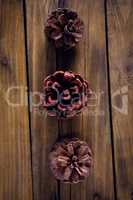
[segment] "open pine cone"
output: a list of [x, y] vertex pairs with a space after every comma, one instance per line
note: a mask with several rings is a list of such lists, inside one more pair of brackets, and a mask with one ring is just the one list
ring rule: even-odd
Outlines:
[[56, 71], [55, 73], [49, 76], [44, 80], [43, 84], [43, 88], [42, 105], [43, 108], [46, 108], [47, 111], [49, 116], [56, 116], [59, 118], [69, 118], [73, 117], [81, 112], [83, 108], [87, 106], [89, 95], [90, 97], [91, 91], [88, 85], [87, 81], [84, 80], [79, 74], [75, 74], [71, 72], [65, 71], [67, 72], [60, 71]]
[[89, 147], [87, 143], [76, 138], [72, 139], [66, 139], [60, 142], [56, 143], [49, 155], [50, 167], [51, 170], [56, 179], [67, 183], [77, 183], [82, 181], [87, 177], [89, 176], [91, 166], [92, 167], [93, 162], [91, 149]]
[[83, 22], [78, 16], [76, 12], [66, 9], [61, 9], [61, 8], [52, 12], [48, 17], [45, 27], [45, 31], [48, 37], [54, 41], [55, 45], [57, 48], [62, 47], [69, 48], [73, 47], [79, 42], [82, 37], [84, 30], [84, 26]]

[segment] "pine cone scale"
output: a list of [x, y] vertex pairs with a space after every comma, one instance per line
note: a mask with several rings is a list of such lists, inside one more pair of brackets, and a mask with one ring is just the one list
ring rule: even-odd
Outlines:
[[[90, 95], [90, 89], [89, 89], [87, 81], [86, 81], [79, 75], [69, 72], [58, 71], [53, 74], [52, 75], [47, 77], [43, 82], [43, 92], [44, 94], [42, 98], [42, 106], [45, 106], [43, 107], [48, 109], [47, 110], [52, 112], [52, 116], [55, 111], [55, 116], [59, 117], [60, 118], [70, 118], [82, 111], [83, 108], [87, 106], [88, 98]], [[49, 111], [48, 114], [50, 113]]]
[[[49, 157], [50, 163], [50, 167], [55, 177], [60, 180], [64, 182], [76, 183], [81, 181], [87, 177], [89, 175], [90, 169], [92, 165], [92, 153], [91, 153], [91, 157], [87, 152], [86, 155], [82, 156], [77, 153], [77, 149], [83, 148], [83, 146], [87, 146], [87, 143], [74, 138], [74, 139], [63, 140], [62, 142], [56, 144], [51, 152]], [[88, 145], [88, 152], [90, 152], [92, 151], [90, 149]], [[64, 150], [66, 154], [64, 156]], [[62, 145], [63, 143], [63, 148], [61, 147]]]
[[46, 22], [45, 31], [48, 37], [52, 39], [53, 40], [55, 45], [57, 48], [62, 47], [66, 48], [65, 49], [73, 47], [78, 43], [81, 38], [82, 38], [84, 30], [84, 24], [82, 20], [79, 17], [76, 12], [68, 10], [69, 9], [58, 9], [54, 11], [48, 16], [48, 18]]

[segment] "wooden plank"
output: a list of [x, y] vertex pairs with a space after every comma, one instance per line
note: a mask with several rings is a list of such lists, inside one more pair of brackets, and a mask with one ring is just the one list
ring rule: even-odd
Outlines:
[[[42, 92], [42, 82], [43, 78], [52, 73], [56, 70], [56, 59], [55, 50], [49, 43], [44, 33], [44, 24], [49, 12], [57, 7], [57, 3], [53, 0], [40, 0], [36, 1], [30, 0], [26, 0], [27, 20], [28, 44], [29, 76], [30, 74], [30, 89], [33, 93], [34, 97], [34, 92]], [[34, 192], [34, 196], [35, 200], [54, 200], [58, 198], [58, 184], [52, 175], [49, 168], [48, 163], [48, 155], [51, 149], [53, 144], [54, 144], [58, 137], [58, 120], [54, 118], [47, 117], [44, 112], [41, 116], [39, 111], [33, 109], [31, 115], [32, 137], [32, 143], [33, 165], [33, 170]], [[34, 101], [36, 98], [33, 97]]]
[[107, 5], [108, 19], [109, 57], [110, 75], [112, 101], [112, 116], [114, 139], [115, 165], [116, 171], [116, 178], [117, 196], [118, 200], [124, 199], [125, 200], [133, 199], [133, 175], [132, 171], [133, 159], [133, 128], [132, 124], [133, 118], [133, 61], [133, 14], [132, 10], [133, 8], [133, 1], [129, 0], [125, 1], [117, 0], [109, 0]]
[[[1, 131], [0, 138], [0, 200], [16, 200], [32, 200], [32, 184], [31, 175], [30, 152], [29, 129], [28, 108], [24, 100], [27, 100], [27, 95], [26, 91], [27, 87], [26, 74], [25, 53], [24, 36], [23, 6], [22, 1], [14, 0], [12, 2], [8, 0], [3, 0], [5, 1], [0, 1], [0, 127]], [[20, 104], [20, 100], [23, 104], [17, 106], [10, 104], [17, 102]], [[13, 88], [14, 87], [18, 87], [17, 89]], [[20, 90], [20, 86], [21, 88], [21, 93]]]
[[[94, 167], [89, 178], [85, 182], [76, 185], [72, 185], [70, 191], [70, 196], [63, 193], [61, 187], [61, 199], [74, 199], [78, 200], [93, 199], [103, 199], [114, 200], [113, 176], [111, 143], [110, 134], [109, 112], [108, 97], [108, 88], [106, 58], [105, 26], [104, 5], [104, 0], [97, 1], [97, 0], [90, 1], [86, 0], [78, 2], [78, 0], [72, 0], [74, 1], [67, 0], [69, 1], [61, 1], [64, 7], [67, 7], [76, 10], [82, 18], [85, 24], [85, 34], [83, 39], [78, 46], [72, 56], [73, 58], [70, 64], [67, 68], [80, 73], [83, 76], [90, 82], [92, 88], [100, 98], [100, 103], [97, 98], [90, 103], [94, 106], [89, 106], [87, 110], [81, 115], [68, 122], [67, 129], [69, 131], [71, 126], [71, 135], [86, 140], [92, 149], [94, 154]], [[67, 60], [65, 59], [65, 65]]]

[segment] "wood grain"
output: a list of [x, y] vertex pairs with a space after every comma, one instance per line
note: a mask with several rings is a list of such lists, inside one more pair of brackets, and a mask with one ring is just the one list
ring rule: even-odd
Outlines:
[[125, 1], [119, 0], [109, 0], [107, 5], [108, 17], [108, 28], [109, 56], [110, 76], [110, 80], [112, 99], [112, 116], [114, 139], [115, 163], [116, 173], [116, 177], [117, 199], [120, 200], [122, 199], [127, 200], [131, 200], [133, 197], [133, 175], [132, 171], [133, 159], [133, 127], [132, 123], [133, 119], [133, 62], [133, 11], [132, 13], [133, 6], [133, 2], [130, 0]]
[[76, 185], [71, 185], [71, 199], [82, 200], [93, 199], [107, 199], [114, 200], [113, 174], [112, 163], [112, 159], [110, 127], [109, 115], [108, 92], [107, 70], [106, 59], [106, 52], [105, 29], [104, 2], [103, 0], [97, 1], [98, 0], [90, 1], [86, 0], [80, 1], [80, 5], [77, 0], [72, 1], [68, 0], [66, 6], [73, 9], [77, 11], [82, 18], [85, 24], [85, 34], [83, 39], [80, 43], [76, 49], [73, 62], [69, 68], [79, 73], [88, 80], [93, 90], [99, 97], [99, 99], [91, 99], [89, 106], [83, 114], [76, 118], [72, 120], [72, 135], [76, 136], [82, 139], [87, 141], [93, 151], [94, 157], [94, 166], [92, 170], [89, 178], [83, 183]]
[[[13, 0], [12, 2], [8, 0], [3, 0], [5, 1], [0, 1], [0, 200], [32, 200], [32, 188], [30, 156], [29, 126], [28, 114], [27, 99], [27, 93], [26, 91], [27, 87], [26, 74], [25, 53], [24, 30], [23, 12], [23, 8], [22, 1]], [[22, 104], [17, 106], [12, 106], [11, 103], [16, 103], [22, 102]], [[21, 87], [21, 94], [19, 88], [14, 89], [11, 87]], [[12, 89], [8, 95], [7, 91], [12, 88]]]
[[[79, 200], [133, 200], [133, 175], [132, 171], [133, 159], [133, 128], [132, 124], [133, 118], [133, 38], [133, 4], [132, 0], [110, 0], [106, 1], [102, 0], [86, 0], [82, 1], [76, 0], [0, 0], [0, 129], [0, 200], [68, 200], [72, 199]], [[90, 83], [91, 87], [94, 92], [90, 100], [88, 108], [80, 115], [72, 119], [66, 120], [58, 120], [47, 116], [45, 112], [41, 112], [38, 107], [40, 93], [42, 92], [42, 79], [56, 70], [71, 70], [81, 74]], [[94, 165], [89, 177], [84, 183], [80, 183], [76, 185], [63, 184], [55, 180], [49, 169], [48, 162], [48, 155], [53, 145], [59, 137], [69, 137], [77, 137], [86, 140], [92, 149], [94, 156]], [[49, 12], [58, 7], [70, 8], [77, 11], [85, 23], [85, 33], [82, 40], [75, 49], [65, 52], [59, 50], [55, 50], [48, 41], [44, 33], [44, 24]], [[8, 97], [12, 103], [19, 102], [22, 104], [15, 106], [9, 104]], [[27, 90], [27, 86], [29, 86], [29, 95], [30, 105], [28, 105]], [[9, 97], [7, 91], [12, 87], [18, 87], [11, 90]], [[32, 179], [33, 181], [33, 190], [32, 187]], [[116, 193], [114, 196], [114, 188]]]
[[[26, 0], [27, 24], [27, 28], [28, 52], [29, 72], [30, 86], [30, 90], [33, 94], [33, 101], [37, 102], [38, 97], [34, 92], [42, 92], [42, 82], [44, 78], [48, 75], [52, 73], [56, 70], [56, 59], [55, 50], [49, 43], [44, 33], [44, 25], [49, 12], [57, 6], [56, 1], [52, 0], [40, 0], [36, 1], [30, 0]], [[48, 155], [53, 145], [56, 141], [58, 137], [58, 119], [48, 117], [44, 112], [41, 114], [38, 108], [36, 110], [34, 105], [33, 107], [31, 117], [32, 141], [32, 154], [33, 160], [32, 164], [33, 170], [34, 194], [34, 200], [53, 200], [59, 198], [58, 193], [58, 186], [57, 181], [53, 177], [49, 169], [48, 162]]]

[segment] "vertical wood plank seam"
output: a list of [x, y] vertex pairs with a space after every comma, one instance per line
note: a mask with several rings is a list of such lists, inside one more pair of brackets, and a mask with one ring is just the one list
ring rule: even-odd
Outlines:
[[23, 0], [23, 11], [24, 27], [24, 37], [25, 49], [25, 53], [26, 69], [26, 73], [27, 89], [27, 93], [28, 107], [28, 111], [29, 127], [29, 133], [30, 149], [30, 155], [31, 167], [31, 171], [32, 187], [32, 198], [33, 200], [35, 199], [33, 183], [34, 183], [33, 169], [32, 152], [32, 137], [31, 132], [32, 134], [31, 130], [32, 132], [31, 120], [30, 105], [31, 101], [30, 103], [30, 86], [29, 73], [29, 69], [28, 54], [28, 48], [27, 33], [27, 15], [26, 6], [26, 2], [27, 1]]
[[113, 126], [112, 117], [112, 105], [111, 92], [110, 75], [110, 71], [109, 54], [109, 50], [108, 35], [109, 31], [108, 33], [108, 24], [107, 7], [107, 0], [104, 0], [104, 5], [105, 21], [105, 38], [106, 50], [106, 54], [107, 70], [107, 81], [108, 85], [107, 83], [108, 89], [108, 97], [109, 113], [109, 122], [111, 137], [111, 143], [112, 159], [113, 175], [114, 191], [114, 196], [115, 200], [117, 200], [118, 195], [117, 194], [117, 181], [116, 174], [115, 161], [115, 157], [114, 140]]
[[61, 181], [57, 180], [57, 188], [58, 186], [57, 190], [58, 188], [57, 192], [58, 192], [57, 196], [57, 200], [61, 200], [60, 193], [60, 182]]

